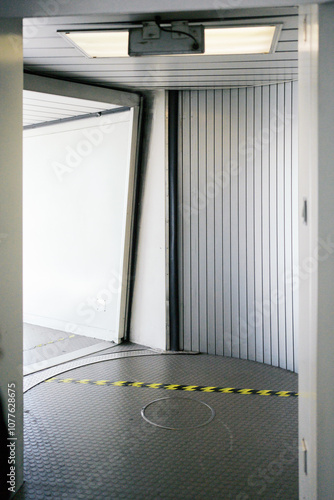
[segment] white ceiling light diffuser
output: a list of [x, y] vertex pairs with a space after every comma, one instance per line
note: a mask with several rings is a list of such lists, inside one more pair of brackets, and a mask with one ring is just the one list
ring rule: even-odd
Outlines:
[[129, 31], [119, 31], [115, 30], [111, 31], [102, 31], [83, 31], [63, 32], [63, 35], [68, 39], [90, 58], [128, 57], [128, 45]]
[[[270, 26], [251, 26], [204, 28], [205, 44], [205, 49], [204, 54], [192, 54], [195, 55], [226, 55], [249, 54], [267, 54], [274, 51], [279, 35], [281, 29], [281, 25], [274, 25]], [[109, 30], [82, 31], [62, 32], [61, 34], [84, 53], [87, 57], [94, 58], [129, 57], [128, 51], [129, 41], [129, 31]], [[170, 55], [165, 52], [159, 55]], [[160, 54], [158, 49], [156, 54]], [[138, 53], [137, 55], [146, 55]]]
[[246, 27], [216, 28], [205, 28], [205, 55], [249, 54], [270, 53], [273, 49], [273, 45], [274, 37], [277, 27], [275, 26], [251, 26]]

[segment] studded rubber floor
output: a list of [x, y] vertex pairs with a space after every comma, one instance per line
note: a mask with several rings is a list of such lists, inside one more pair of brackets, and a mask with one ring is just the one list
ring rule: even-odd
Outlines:
[[[53, 381], [42, 383], [25, 393], [25, 484], [15, 499], [99, 500], [216, 499], [250, 500], [257, 499], [298, 499], [297, 428], [298, 398], [212, 392], [190, 392], [128, 386], [112, 386]], [[297, 391], [297, 375], [283, 370], [248, 361], [205, 355], [162, 355], [116, 359], [71, 370], [57, 378], [92, 381], [135, 381], [156, 384], [172, 384]]]

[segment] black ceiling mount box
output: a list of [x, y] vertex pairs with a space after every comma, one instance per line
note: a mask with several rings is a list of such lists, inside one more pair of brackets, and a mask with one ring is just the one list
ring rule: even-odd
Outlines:
[[144, 28], [129, 29], [129, 50], [128, 52], [130, 56], [163, 55], [174, 54], [204, 54], [204, 28], [202, 25], [189, 27], [177, 26], [163, 29], [157, 26], [159, 33], [150, 26], [144, 26]]

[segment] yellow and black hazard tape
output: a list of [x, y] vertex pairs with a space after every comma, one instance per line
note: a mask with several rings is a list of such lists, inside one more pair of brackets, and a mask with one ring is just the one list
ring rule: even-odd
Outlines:
[[42, 347], [62, 341], [70, 339], [75, 337], [75, 335], [71, 335], [67, 337], [62, 337], [58, 339], [51, 341], [50, 341], [46, 343], [42, 343], [28, 349], [24, 350], [24, 352], [29, 350], [33, 350], [33, 349]]
[[144, 388], [163, 389], [167, 390], [192, 392], [196, 391], [200, 392], [213, 393], [252, 395], [267, 396], [290, 397], [298, 397], [298, 392], [288, 391], [260, 390], [244, 388], [221, 387], [209, 386], [186, 385], [153, 383], [122, 381], [98, 380], [98, 381], [90, 379], [81, 379], [83, 380], [68, 378], [63, 379], [57, 378], [50, 378], [44, 382], [51, 383], [51, 382], [64, 383], [86, 384], [101, 386], [134, 387]]

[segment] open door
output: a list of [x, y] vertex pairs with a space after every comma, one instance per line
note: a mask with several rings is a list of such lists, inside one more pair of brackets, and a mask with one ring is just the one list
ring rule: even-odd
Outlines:
[[24, 206], [24, 321], [31, 324], [119, 343], [125, 336], [130, 249], [140, 97], [134, 94], [28, 75], [25, 82], [24, 179], [23, 184]]

